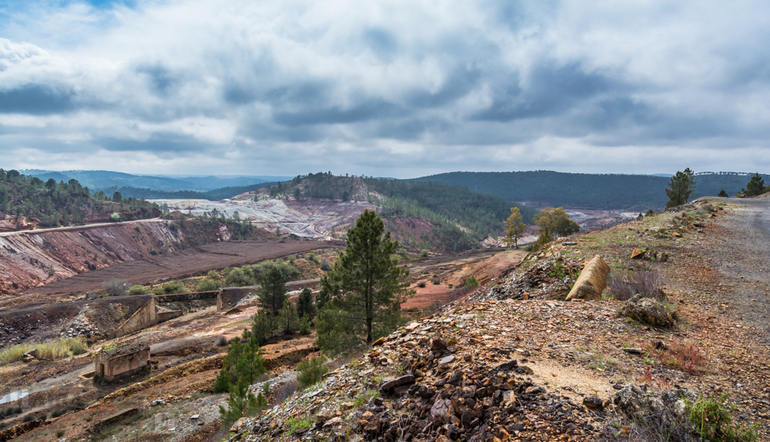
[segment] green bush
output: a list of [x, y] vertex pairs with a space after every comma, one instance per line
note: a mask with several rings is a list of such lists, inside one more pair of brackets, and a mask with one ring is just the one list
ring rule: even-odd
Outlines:
[[211, 291], [219, 289], [219, 282], [215, 280], [204, 278], [199, 281], [196, 288], [197, 291]]
[[759, 440], [755, 425], [746, 427], [732, 421], [732, 411], [737, 407], [725, 405], [728, 394], [724, 392], [722, 396], [712, 395], [707, 398], [701, 397], [695, 402], [686, 402], [690, 413], [690, 420], [694, 426], [696, 433], [701, 441], [726, 442], [747, 442]]
[[130, 295], [140, 295], [148, 293], [149, 291], [147, 288], [142, 285], [132, 285], [128, 291], [129, 296]]
[[464, 282], [464, 286], [467, 288], [474, 288], [478, 287], [479, 283], [475, 277], [473, 276], [469, 276], [471, 277], [466, 278]]
[[226, 275], [225, 280], [225, 285], [228, 287], [240, 287], [254, 285], [254, 280], [241, 268], [237, 268], [232, 270]]
[[303, 389], [315, 384], [321, 379], [321, 377], [329, 371], [328, 367], [325, 362], [325, 358], [321, 357], [318, 357], [299, 363], [296, 368], [299, 373], [297, 380], [300, 389]]
[[165, 283], [162, 287], [164, 294], [168, 294], [183, 293], [187, 291], [186, 287], [184, 285], [181, 281], [172, 281]]

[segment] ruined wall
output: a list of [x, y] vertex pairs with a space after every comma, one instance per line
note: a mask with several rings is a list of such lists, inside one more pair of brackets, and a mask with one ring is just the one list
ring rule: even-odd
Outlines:
[[98, 353], [95, 364], [95, 375], [102, 377], [106, 380], [112, 380], [122, 376], [126, 376], [138, 372], [147, 365], [150, 355], [150, 351], [149, 346], [136, 351], [111, 356], [105, 352]]
[[256, 294], [256, 287], [230, 287], [228, 288], [221, 288], [217, 297], [217, 311], [227, 311], [234, 307], [243, 299], [248, 296]]
[[153, 297], [142, 307], [138, 310], [120, 326], [116, 330], [114, 334], [115, 337], [125, 336], [126, 335], [138, 331], [156, 324], [159, 322], [156, 312], [156, 307], [155, 298]]

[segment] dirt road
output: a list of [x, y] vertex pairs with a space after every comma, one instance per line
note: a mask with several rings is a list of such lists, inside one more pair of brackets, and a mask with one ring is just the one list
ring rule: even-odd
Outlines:
[[714, 267], [720, 274], [721, 284], [727, 291], [728, 296], [724, 300], [738, 321], [759, 333], [758, 337], [765, 345], [770, 346], [770, 286], [767, 281], [770, 277], [770, 198], [744, 199], [735, 199], [719, 198], [719, 202], [725, 202], [731, 204], [736, 216], [722, 218], [717, 222], [722, 228], [721, 235], [713, 239], [711, 250], [711, 260]]
[[43, 298], [46, 303], [52, 302], [51, 295], [82, 295], [90, 291], [101, 291], [105, 282], [115, 278], [134, 284], [148, 284], [170, 279], [178, 279], [203, 273], [209, 270], [254, 263], [267, 259], [273, 259], [301, 252], [333, 247], [341, 247], [343, 243], [335, 241], [236, 241], [215, 243], [196, 248], [190, 248], [163, 255], [114, 265], [106, 268], [80, 274], [73, 277], [32, 289], [14, 297], [16, 303], [22, 300], [27, 301]]

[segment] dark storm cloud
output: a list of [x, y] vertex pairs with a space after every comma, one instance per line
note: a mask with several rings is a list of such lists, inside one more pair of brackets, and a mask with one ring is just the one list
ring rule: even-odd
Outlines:
[[498, 92], [493, 103], [488, 109], [477, 114], [475, 119], [503, 122], [520, 119], [554, 116], [561, 114], [576, 106], [581, 106], [587, 100], [598, 95], [608, 93], [612, 88], [613, 82], [606, 77], [596, 74], [587, 74], [575, 63], [564, 66], [556, 66], [549, 64], [536, 67], [530, 75], [530, 83], [524, 90], [519, 84], [517, 77], [513, 77], [511, 82], [503, 85]]
[[0, 91], [0, 113], [16, 113], [36, 115], [46, 115], [60, 113], [65, 113], [73, 110], [76, 106], [73, 102], [74, 92], [65, 88], [58, 88], [42, 85], [25, 85], [14, 89]]

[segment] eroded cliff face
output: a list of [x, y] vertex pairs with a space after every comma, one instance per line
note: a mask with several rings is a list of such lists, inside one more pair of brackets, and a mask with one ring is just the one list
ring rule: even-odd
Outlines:
[[185, 247], [184, 237], [166, 220], [146, 220], [119, 224], [94, 226], [86, 226], [38, 231], [16, 232], [0, 236], [0, 294], [6, 295], [101, 268], [108, 267], [117, 263], [133, 261]]

